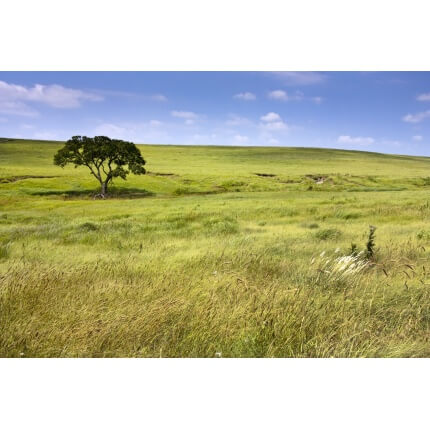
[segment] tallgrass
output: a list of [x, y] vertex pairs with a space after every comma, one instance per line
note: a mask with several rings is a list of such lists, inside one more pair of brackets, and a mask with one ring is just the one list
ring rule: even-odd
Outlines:
[[[142, 146], [151, 174], [116, 183], [113, 197], [104, 201], [92, 200], [95, 185], [84, 169], [61, 169], [51, 165], [52, 155], [60, 144], [39, 142], [0, 143], [0, 177], [8, 179], [0, 182], [0, 355], [7, 357], [425, 357], [430, 356], [429, 340], [430, 306], [430, 268], [428, 259], [430, 203], [426, 179], [430, 165], [429, 159], [343, 151], [284, 148], [213, 148]], [[371, 259], [366, 254], [370, 224], [377, 227]], [[329, 178], [317, 186], [310, 175]]]

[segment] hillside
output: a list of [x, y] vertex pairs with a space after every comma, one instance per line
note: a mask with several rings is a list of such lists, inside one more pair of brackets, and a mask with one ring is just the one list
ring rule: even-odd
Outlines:
[[[130, 176], [127, 181], [117, 180], [115, 186], [131, 192], [143, 191], [160, 195], [172, 194], [215, 193], [233, 191], [334, 190], [354, 190], [359, 191], [420, 188], [430, 183], [426, 178], [430, 176], [430, 158], [380, 154], [376, 153], [312, 148], [239, 147], [139, 145], [146, 160], [149, 174], [143, 177]], [[97, 186], [86, 168], [75, 169], [71, 166], [62, 169], [52, 164], [53, 155], [62, 144], [58, 142], [15, 140], [0, 143], [0, 180], [3, 192], [15, 190], [25, 194], [43, 193], [51, 195], [69, 195], [91, 193]], [[319, 181], [324, 183], [315, 185]]]
[[[304, 148], [202, 147], [140, 145], [150, 174], [117, 181], [108, 200], [92, 200], [97, 185], [85, 168], [58, 168], [51, 163], [60, 142], [18, 141], [0, 142], [0, 357], [216, 357], [342, 357], [430, 357], [429, 337], [430, 305], [430, 197], [430, 159], [363, 152]], [[376, 235], [369, 246], [369, 225], [376, 226]]]

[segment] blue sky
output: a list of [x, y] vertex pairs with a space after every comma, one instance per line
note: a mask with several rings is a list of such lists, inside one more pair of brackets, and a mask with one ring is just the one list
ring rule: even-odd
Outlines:
[[0, 136], [10, 137], [64, 140], [74, 135], [105, 135], [141, 143], [196, 145], [239, 145], [328, 147], [405, 154], [430, 155], [430, 73], [424, 72], [0, 72]]

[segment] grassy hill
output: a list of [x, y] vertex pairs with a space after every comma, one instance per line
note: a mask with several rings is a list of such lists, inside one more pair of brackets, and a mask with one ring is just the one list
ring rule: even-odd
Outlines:
[[[230, 191], [267, 191], [306, 190], [321, 176], [325, 182], [316, 188], [320, 190], [334, 190], [355, 189], [364, 191], [389, 188], [412, 188], [421, 187], [430, 181], [430, 158], [390, 155], [366, 152], [308, 148], [215, 147], [139, 145], [148, 165], [149, 175], [142, 177], [130, 176], [127, 182], [118, 179], [114, 185], [126, 191], [145, 190], [159, 195], [205, 193], [214, 193]], [[44, 193], [67, 195], [92, 193], [97, 186], [86, 168], [75, 169], [71, 166], [63, 169], [53, 165], [52, 160], [54, 154], [62, 144], [58, 142], [30, 141], [13, 140], [0, 143], [0, 181], [10, 185], [2, 186], [2, 190], [18, 191], [25, 194]]]
[[[97, 185], [85, 168], [58, 168], [51, 161], [61, 142], [5, 140], [0, 141], [0, 356], [202, 356], [279, 356], [283, 357], [430, 356], [429, 338], [430, 304], [428, 249], [430, 242], [430, 158], [308, 148], [200, 147], [140, 145], [150, 174], [116, 181], [110, 200], [92, 200]], [[377, 226], [374, 257], [364, 256], [370, 224]]]

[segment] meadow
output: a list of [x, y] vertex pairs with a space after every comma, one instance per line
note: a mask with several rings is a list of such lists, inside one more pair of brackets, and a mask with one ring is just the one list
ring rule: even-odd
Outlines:
[[[31, 141], [0, 139], [0, 357], [430, 357], [430, 158], [313, 148], [216, 147], [138, 145], [147, 163], [148, 174], [116, 180], [107, 200], [93, 200], [98, 186], [86, 168], [54, 167], [52, 159], [62, 142]], [[377, 227], [372, 256], [367, 249], [370, 225]]]

